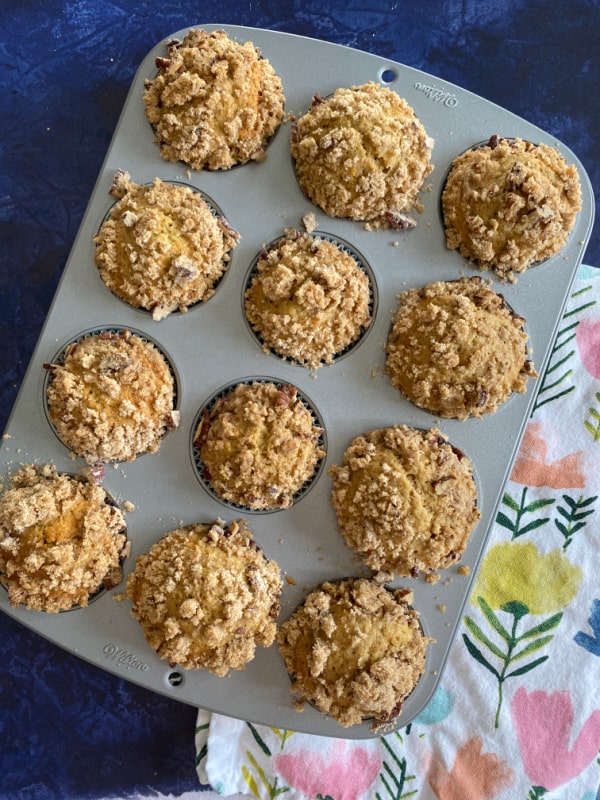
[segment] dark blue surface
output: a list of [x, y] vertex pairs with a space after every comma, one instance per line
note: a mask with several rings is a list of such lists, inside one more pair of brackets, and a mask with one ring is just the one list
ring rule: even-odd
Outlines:
[[[407, 0], [233, 0], [220, 4], [182, 0], [24, 0], [2, 4], [0, 39], [0, 229], [0, 426], [3, 430], [99, 171], [132, 78], [142, 58], [160, 40], [183, 27], [213, 23], [263, 27], [324, 39], [364, 50], [416, 67], [484, 96], [555, 135], [580, 157], [595, 188], [600, 186], [600, 137], [599, 68], [600, 4], [595, 0], [552, 2], [545, 0]], [[86, 664], [0, 614], [0, 799], [33, 800], [100, 798], [159, 792], [176, 795], [199, 787], [195, 776], [193, 743], [195, 710], [144, 690]], [[585, 261], [600, 267], [599, 213]]]

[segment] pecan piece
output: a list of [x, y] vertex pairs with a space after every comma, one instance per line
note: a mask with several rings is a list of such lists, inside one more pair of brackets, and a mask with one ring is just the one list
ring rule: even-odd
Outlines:
[[396, 230], [407, 230], [416, 227], [417, 223], [414, 219], [407, 215], [396, 211], [387, 211], [385, 216], [391, 229]]

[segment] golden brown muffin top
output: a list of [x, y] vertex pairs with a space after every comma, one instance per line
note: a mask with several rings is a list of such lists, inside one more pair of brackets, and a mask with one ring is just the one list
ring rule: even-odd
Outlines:
[[411, 289], [399, 295], [399, 306], [394, 316], [386, 347], [386, 370], [392, 383], [412, 402], [436, 415], [465, 419], [470, 416], [479, 417], [494, 412], [514, 392], [525, 393], [528, 378], [538, 375], [528, 355], [528, 336], [524, 329], [525, 320], [515, 314], [507, 305], [503, 297], [495, 292], [478, 277], [445, 282], [434, 282], [420, 289]]
[[215, 284], [228, 267], [232, 251], [240, 238], [223, 217], [218, 218], [201, 196], [189, 187], [167, 183], [155, 178], [150, 184], [140, 185], [133, 182], [126, 171], [118, 171], [109, 192], [119, 200], [111, 210], [95, 239], [95, 261], [104, 282], [111, 291], [134, 307], [151, 311], [153, 319], [160, 320], [176, 310], [184, 312], [193, 304], [206, 301], [213, 295]]
[[87, 606], [90, 597], [102, 588], [112, 588], [120, 582], [122, 576], [120, 564], [126, 549], [125, 521], [120, 510], [110, 502], [106, 492], [93, 482], [64, 473], [58, 473], [52, 464], [37, 466], [26, 464], [14, 475], [9, 486], [0, 497], [0, 580], [7, 586], [11, 605], [54, 613], [77, 606]]
[[194, 443], [200, 452], [210, 486], [220, 498], [248, 509], [263, 510], [286, 508], [292, 504], [295, 495], [313, 476], [319, 462], [325, 455], [320, 439], [323, 431], [316, 423], [314, 415], [298, 395], [296, 387], [288, 384], [280, 385], [267, 380], [238, 384], [229, 392], [217, 400], [198, 425]]
[[315, 235], [289, 230], [274, 245], [263, 252], [257, 262], [255, 275], [245, 296], [246, 317], [262, 339], [266, 353], [270, 350], [297, 363], [313, 368], [333, 362], [335, 356], [353, 343], [370, 323], [370, 285], [368, 276], [349, 253], [333, 242]]
[[372, 82], [361, 85], [338, 89], [328, 98], [315, 96], [311, 109], [294, 124], [291, 140], [291, 152], [298, 181], [306, 196], [330, 216], [365, 221], [369, 226], [401, 229], [412, 227], [417, 223], [406, 214], [420, 207], [417, 198], [425, 178], [432, 169], [430, 159], [433, 142], [409, 105], [392, 90]]
[[454, 159], [442, 196], [442, 203], [447, 244], [483, 270], [492, 269], [505, 280], [515, 281], [517, 275], [536, 263], [554, 256], [565, 246], [581, 206], [580, 178], [574, 165], [569, 166], [557, 149], [544, 144], [535, 144], [518, 138], [509, 139], [492, 136], [487, 145], [469, 150]]
[[174, 409], [174, 380], [167, 361], [153, 344], [126, 330], [113, 333], [104, 331], [86, 336], [68, 347], [63, 362], [46, 366], [51, 373], [47, 391], [48, 414], [62, 442], [76, 454], [91, 464], [101, 461], [129, 461], [144, 453], [157, 451], [164, 434], [178, 426], [179, 412]]
[[369, 579], [347, 579], [341, 581], [324, 583], [309, 594], [303, 603], [280, 628], [277, 636], [281, 653], [292, 682], [292, 692], [302, 701], [312, 702], [321, 712], [329, 715], [344, 727], [358, 724], [367, 719], [373, 719], [373, 729], [378, 730], [392, 723], [400, 712], [405, 699], [414, 688], [424, 670], [427, 646], [431, 640], [423, 635], [416, 612], [409, 605], [411, 594], [402, 589], [389, 590]]
[[340, 531], [346, 542], [372, 569], [402, 576], [414, 576], [420, 572], [431, 573], [459, 560], [466, 547], [470, 535], [480, 516], [477, 506], [477, 489], [473, 475], [473, 465], [467, 457], [451, 445], [438, 429], [423, 430], [403, 425], [398, 425], [367, 432], [355, 438], [343, 454], [343, 464], [330, 466], [329, 473], [333, 479], [332, 503], [336, 512]]
[[268, 647], [274, 641], [282, 581], [277, 563], [266, 559], [243, 520], [226, 526], [220, 521], [210, 524], [197, 524], [171, 531], [151, 546], [148, 552], [136, 558], [135, 570], [127, 577], [126, 596], [133, 603], [132, 614], [139, 621], [148, 643], [160, 657], [186, 668], [206, 669], [219, 676], [225, 676], [230, 669], [241, 670], [254, 656], [257, 645]]
[[208, 32], [194, 28], [181, 40], [167, 44], [167, 58], [156, 59], [159, 73], [155, 79], [146, 81], [144, 96], [147, 118], [153, 126], [162, 157], [169, 161], [181, 161], [196, 170], [210, 170], [227, 169], [235, 165], [265, 159], [267, 143], [281, 124], [285, 99], [281, 81], [269, 62], [251, 42], [239, 43], [229, 38], [224, 30]]

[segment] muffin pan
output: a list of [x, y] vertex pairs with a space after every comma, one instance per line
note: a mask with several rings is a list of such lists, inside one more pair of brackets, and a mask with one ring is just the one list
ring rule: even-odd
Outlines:
[[[185, 36], [187, 28], [158, 43], [144, 59], [134, 81], [2, 441], [0, 471], [4, 484], [20, 464], [52, 462], [62, 471], [79, 471], [86, 465], [72, 458], [51, 429], [45, 411], [44, 388], [48, 377], [43, 366], [86, 330], [129, 328], [148, 337], [167, 353], [177, 378], [180, 428], [167, 432], [157, 453], [144, 455], [131, 462], [107, 465], [103, 486], [122, 508], [131, 509], [126, 515], [131, 552], [123, 567], [127, 576], [138, 556], [163, 534], [183, 524], [245, 518], [267, 557], [278, 562], [285, 577], [281, 621], [323, 580], [372, 574], [343, 543], [330, 501], [331, 481], [326, 468], [340, 462], [351, 439], [364, 431], [395, 424], [440, 428], [474, 463], [482, 517], [460, 562], [471, 569], [468, 576], [453, 566], [441, 572], [437, 584], [418, 578], [397, 580], [392, 584], [412, 589], [424, 632], [437, 641], [429, 647], [426, 670], [394, 725], [405, 726], [423, 709], [436, 688], [514, 459], [540, 380], [529, 380], [527, 393], [512, 396], [496, 413], [479, 420], [441, 420], [403, 400], [384, 374], [384, 346], [399, 291], [433, 282], [481, 273], [446, 247], [439, 203], [443, 181], [453, 157], [494, 134], [552, 144], [579, 170], [583, 204], [567, 246], [558, 255], [520, 275], [515, 284], [501, 283], [492, 273], [482, 273], [526, 321], [534, 363], [541, 376], [550, 356], [554, 336], [593, 222], [593, 193], [579, 159], [549, 134], [493, 104], [439, 78], [380, 57], [341, 46], [289, 34], [235, 26], [196, 25], [212, 30], [222, 26], [232, 38], [256, 44], [283, 80], [287, 119], [268, 145], [266, 160], [219, 172], [196, 172], [161, 158], [141, 100], [145, 81], [156, 75], [155, 58], [165, 56], [165, 41]], [[381, 81], [406, 99], [434, 141], [432, 173], [428, 176], [416, 227], [406, 231], [366, 231], [362, 223], [329, 218], [304, 197], [296, 181], [289, 152], [290, 120], [307, 112], [314, 94], [371, 81]], [[241, 235], [227, 271], [212, 299], [158, 322], [114, 297], [102, 282], [94, 263], [93, 238], [113, 202], [109, 189], [117, 169], [126, 169], [137, 183], [160, 179], [185, 183], [205, 193]], [[374, 279], [375, 317], [365, 337], [343, 357], [315, 372], [263, 352], [243, 317], [243, 294], [252, 265], [262, 247], [281, 236], [286, 226], [302, 229], [301, 218], [311, 210], [316, 215], [316, 233], [340, 239], [357, 251]], [[323, 735], [362, 738], [373, 736], [368, 722], [345, 729], [310, 706], [301, 715], [293, 707], [289, 680], [276, 645], [262, 649], [245, 669], [220, 679], [204, 671], [182, 670], [159, 659], [149, 647], [127, 601], [114, 600], [123, 583], [83, 609], [52, 615], [11, 608], [5, 591], [0, 587], [0, 607], [12, 618], [99, 667], [184, 702], [258, 723]], [[200, 408], [225, 386], [258, 377], [295, 385], [317, 410], [325, 429], [327, 456], [311, 487], [290, 509], [264, 514], [225, 506], [201, 486], [194, 457], [193, 438]]]

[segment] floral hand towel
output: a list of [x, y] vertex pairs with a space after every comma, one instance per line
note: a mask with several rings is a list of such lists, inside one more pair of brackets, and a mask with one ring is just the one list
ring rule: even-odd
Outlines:
[[313, 736], [252, 724], [199, 710], [196, 736], [197, 770], [200, 782], [213, 788], [201, 797], [236, 796], [289, 800], [400, 800], [406, 798], [432, 800], [595, 800], [600, 797], [600, 271], [582, 266], [574, 284], [545, 374], [539, 378], [539, 392], [440, 685], [426, 709], [407, 727], [378, 739], [354, 741]]

